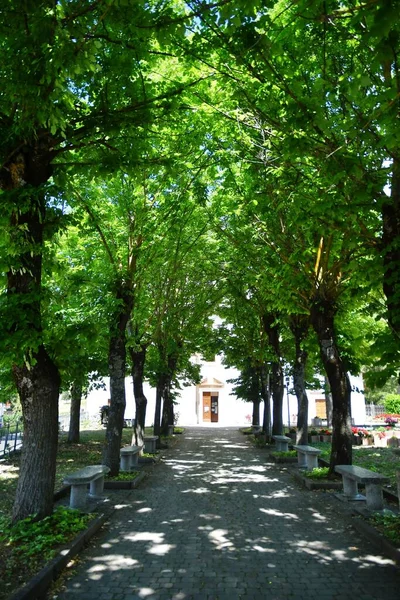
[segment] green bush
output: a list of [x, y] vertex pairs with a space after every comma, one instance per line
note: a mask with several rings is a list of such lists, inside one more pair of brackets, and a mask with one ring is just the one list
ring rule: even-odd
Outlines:
[[304, 474], [307, 477], [311, 479], [317, 479], [315, 480], [323, 479], [327, 478], [329, 473], [329, 468], [327, 467], [319, 467], [315, 468], [311, 471], [305, 471]]
[[384, 399], [384, 404], [385, 410], [387, 413], [394, 414], [399, 414], [400, 412], [400, 395], [398, 394], [387, 394]]

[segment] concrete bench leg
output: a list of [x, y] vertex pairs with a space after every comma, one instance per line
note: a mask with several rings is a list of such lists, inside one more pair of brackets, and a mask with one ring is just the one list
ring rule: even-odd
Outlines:
[[104, 476], [98, 478], [90, 483], [90, 496], [95, 497], [101, 497], [104, 489]]
[[383, 500], [383, 494], [381, 486], [377, 484], [370, 483], [365, 485], [366, 493], [366, 502], [367, 506], [370, 510], [374, 510], [376, 511], [384, 509]]
[[298, 451], [298, 457], [297, 455], [298, 461], [298, 467], [304, 469], [308, 468], [307, 467], [306, 455], [305, 454]]
[[70, 508], [79, 509], [85, 509], [87, 502], [87, 483], [83, 484], [72, 484], [70, 494]]
[[306, 456], [306, 460], [307, 470], [313, 470], [313, 469], [318, 467], [318, 456], [314, 454], [307, 454]]
[[131, 469], [134, 469], [138, 467], [138, 462], [139, 454], [138, 452], [131, 456]]
[[352, 479], [349, 478], [342, 475], [343, 485], [343, 490], [344, 494], [349, 500], [353, 500], [360, 499], [361, 497], [358, 491], [358, 486], [357, 482]]
[[276, 441], [276, 450], [278, 451], [287, 452], [288, 450], [288, 442], [282, 441]]
[[130, 471], [131, 469], [131, 459], [132, 457], [133, 456], [124, 454], [125, 455], [121, 455], [120, 464], [120, 470], [123, 471]]

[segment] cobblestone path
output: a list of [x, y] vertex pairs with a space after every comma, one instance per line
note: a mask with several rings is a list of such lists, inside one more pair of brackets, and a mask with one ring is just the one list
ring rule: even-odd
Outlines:
[[235, 428], [189, 428], [174, 448], [164, 451], [162, 461], [154, 467], [138, 489], [113, 497], [118, 506], [108, 525], [82, 554], [74, 573], [65, 583], [65, 590], [52, 597], [63, 600], [247, 600], [400, 600], [400, 570], [388, 559], [378, 554], [369, 543], [352, 529], [346, 507], [329, 493], [307, 491], [300, 488], [287, 471], [269, 462], [265, 451], [253, 447]]

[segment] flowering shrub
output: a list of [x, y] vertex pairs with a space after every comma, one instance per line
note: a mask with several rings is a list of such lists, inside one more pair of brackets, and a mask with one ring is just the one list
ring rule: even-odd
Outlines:
[[373, 435], [370, 433], [372, 432], [363, 428], [353, 427], [352, 426], [352, 431], [353, 435], [357, 435], [360, 437], [367, 437]]
[[396, 424], [400, 419], [400, 414], [394, 413], [381, 413], [383, 414], [376, 415], [374, 418], [374, 420], [382, 420], [386, 422], [387, 422], [387, 419], [395, 420]]
[[389, 416], [385, 418], [385, 422], [389, 427], [393, 427], [398, 423], [398, 419], [392, 416]]
[[329, 436], [333, 434], [332, 433], [329, 429], [322, 429], [320, 432], [321, 435]]

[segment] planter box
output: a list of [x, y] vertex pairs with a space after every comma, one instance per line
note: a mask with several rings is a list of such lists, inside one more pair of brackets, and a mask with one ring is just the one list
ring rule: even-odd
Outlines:
[[297, 481], [304, 485], [307, 489], [312, 490], [342, 490], [343, 486], [341, 480], [317, 480], [311, 479], [305, 476], [298, 472], [293, 471], [292, 474]]
[[109, 480], [104, 482], [104, 489], [109, 489], [113, 490], [118, 489], [134, 489], [143, 479], [146, 473], [141, 472], [138, 476], [131, 480], [117, 481]]
[[328, 442], [330, 443], [332, 439], [332, 436], [330, 435], [321, 435], [320, 437], [320, 441], [323, 442]]
[[279, 464], [293, 464], [297, 463], [298, 460], [297, 457], [284, 457], [274, 456], [273, 452], [271, 455], [272, 460], [276, 463]]
[[358, 435], [353, 435], [352, 438], [352, 444], [358, 446], [364, 445], [363, 444], [363, 438], [362, 438]]
[[318, 435], [310, 435], [309, 433], [308, 438], [309, 443], [316, 443], [320, 441], [320, 436]]

